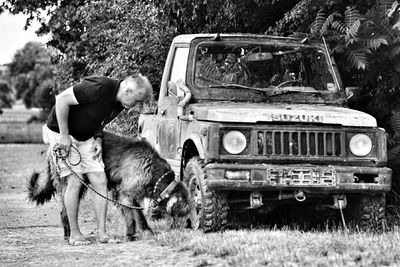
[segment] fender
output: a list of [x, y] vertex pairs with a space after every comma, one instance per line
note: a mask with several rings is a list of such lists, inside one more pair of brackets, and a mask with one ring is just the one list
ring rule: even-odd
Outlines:
[[205, 154], [202, 141], [200, 135], [196, 133], [192, 133], [185, 142], [184, 144], [184, 148], [187, 142], [187, 141], [191, 140], [194, 144], [195, 145], [198, 152], [200, 158], [203, 159], [205, 158]]

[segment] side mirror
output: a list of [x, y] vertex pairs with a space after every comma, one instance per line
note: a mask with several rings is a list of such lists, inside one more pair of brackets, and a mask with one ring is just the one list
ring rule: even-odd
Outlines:
[[346, 87], [345, 90], [346, 95], [348, 100], [352, 102], [357, 101], [361, 98], [361, 87]]
[[178, 91], [176, 83], [172, 82], [173, 81], [168, 81], [167, 85], [168, 91], [168, 96], [172, 96], [177, 98], [177, 91]]

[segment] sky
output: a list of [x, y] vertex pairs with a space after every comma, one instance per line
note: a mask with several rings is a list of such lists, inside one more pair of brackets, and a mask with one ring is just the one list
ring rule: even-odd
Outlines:
[[25, 32], [24, 27], [27, 16], [21, 14], [17, 15], [12, 15], [7, 12], [3, 12], [0, 16], [0, 65], [11, 62], [14, 54], [17, 50], [22, 48], [27, 42], [32, 41], [38, 41], [44, 43], [49, 39], [45, 37], [38, 37], [34, 32], [39, 28], [39, 24], [35, 21]]

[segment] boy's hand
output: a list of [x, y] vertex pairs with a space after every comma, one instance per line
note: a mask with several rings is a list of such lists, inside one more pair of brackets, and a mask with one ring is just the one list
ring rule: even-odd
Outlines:
[[71, 151], [70, 150], [71, 144], [72, 143], [71, 138], [70, 136], [65, 134], [61, 134], [60, 138], [58, 143], [59, 147], [67, 152]]
[[94, 152], [93, 158], [94, 160], [99, 159], [101, 159], [102, 155], [102, 142], [101, 138], [96, 138], [93, 144], [92, 148], [92, 152]]

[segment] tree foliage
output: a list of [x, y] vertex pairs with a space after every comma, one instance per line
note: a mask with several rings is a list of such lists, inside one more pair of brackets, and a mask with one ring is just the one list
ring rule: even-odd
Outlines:
[[13, 103], [12, 90], [6, 81], [4, 81], [0, 80], [0, 115], [1, 113], [1, 109], [4, 108], [11, 108], [11, 104]]
[[310, 31], [310, 25], [315, 19], [319, 10], [323, 9], [326, 13], [330, 14], [336, 12], [343, 13], [348, 6], [355, 6], [360, 12], [362, 14], [366, 13], [378, 0], [300, 0], [289, 10], [284, 13], [283, 17], [277, 20], [273, 28], [272, 32], [279, 34], [289, 34], [295, 32], [301, 32], [305, 33]]
[[345, 55], [345, 64], [342, 66], [348, 70], [352, 68], [365, 70], [368, 65], [367, 54], [371, 54], [371, 50], [377, 50], [381, 44], [387, 44], [386, 38], [373, 36], [369, 37], [370, 26], [372, 22], [364, 18], [355, 7], [347, 7], [343, 15], [338, 12], [335, 12], [327, 16], [323, 10], [320, 10], [310, 28], [310, 33], [313, 38], [319, 38], [323, 37], [333, 45], [332, 50], [337, 53]]
[[51, 90], [49, 91], [47, 96], [44, 96], [46, 101], [37, 98], [36, 90], [40, 90], [40, 86], [45, 82], [49, 83], [52, 82], [53, 74], [53, 69], [51, 59], [51, 55], [48, 49], [45, 48], [41, 43], [35, 42], [28, 42], [24, 47], [16, 52], [11, 63], [9, 65], [10, 71], [10, 75], [12, 78], [12, 84], [16, 91], [16, 99], [22, 99], [27, 108], [36, 107], [40, 107], [44, 109], [47, 109], [54, 104], [53, 95]]
[[311, 37], [318, 38], [324, 37], [330, 43], [332, 50], [336, 55], [336, 58], [343, 75], [346, 84], [355, 84], [363, 86], [365, 99], [364, 103], [374, 102], [384, 104], [380, 105], [371, 104], [376, 108], [383, 108], [379, 111], [370, 111], [379, 118], [385, 111], [398, 109], [400, 80], [399, 76], [400, 68], [400, 6], [397, 1], [381, 0], [363, 14], [355, 7], [347, 7], [343, 14], [338, 12], [334, 12], [328, 15], [325, 11], [320, 10], [310, 28]]
[[11, 78], [9, 68], [8, 66], [4, 65], [5, 66], [0, 66], [0, 114], [2, 114], [2, 108], [10, 108], [14, 101], [14, 96], [13, 98], [14, 93], [10, 85], [11, 83]]
[[270, 26], [274, 25], [275, 22], [282, 17], [285, 12], [297, 4], [298, 0], [255, 0], [251, 1], [231, 0], [216, 0], [212, 1], [202, 0], [153, 0], [152, 2], [156, 5], [167, 22], [172, 26], [176, 27], [178, 33], [182, 34], [187, 33], [233, 32], [261, 33], [267, 31]]

